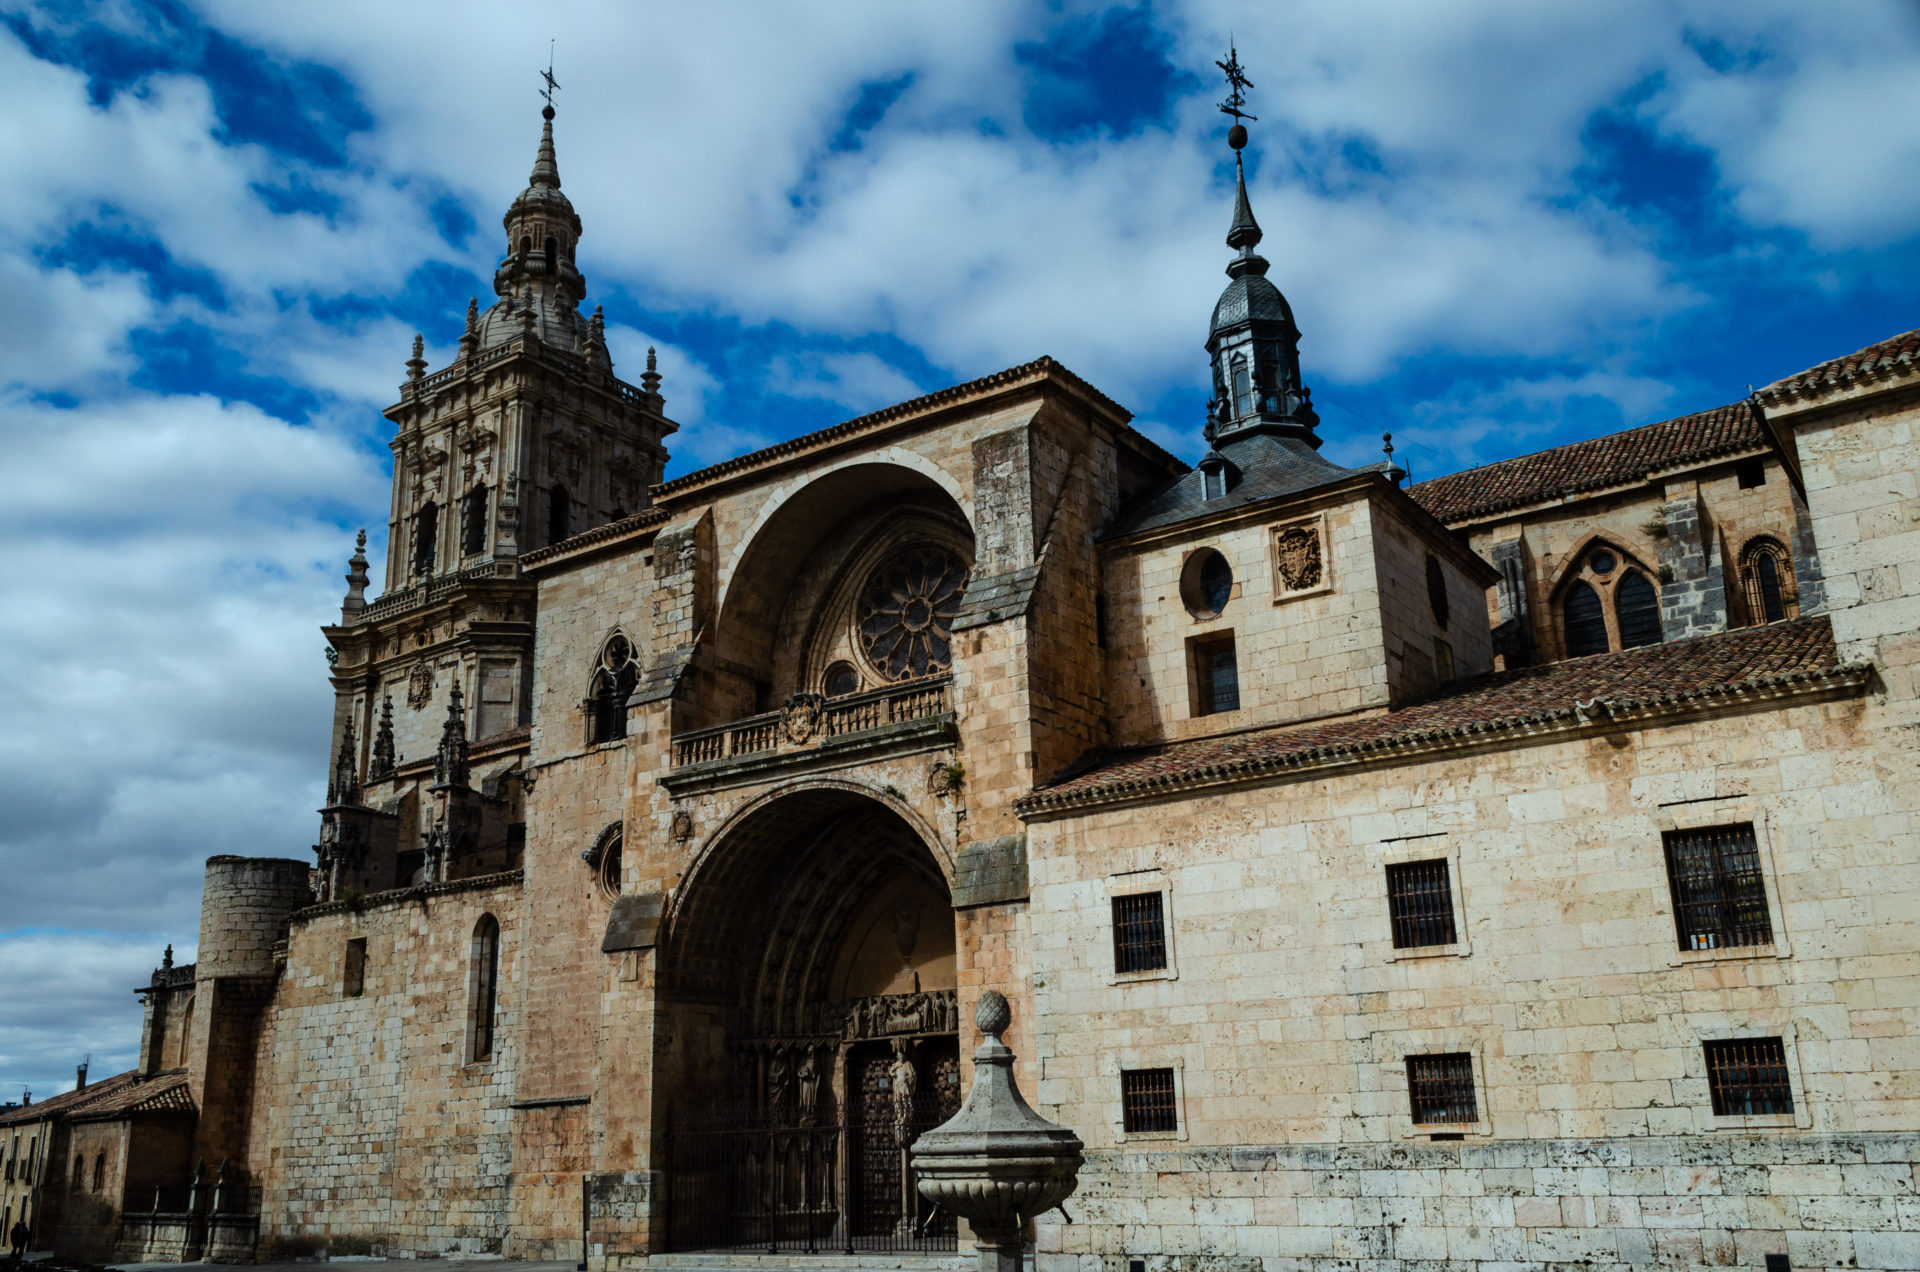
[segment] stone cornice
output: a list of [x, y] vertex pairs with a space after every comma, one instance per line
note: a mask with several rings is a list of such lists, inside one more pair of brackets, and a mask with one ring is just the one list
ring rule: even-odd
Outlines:
[[1023, 822], [1052, 820], [1084, 810], [1130, 804], [1342, 768], [1395, 765], [1451, 752], [1524, 745], [1612, 731], [1624, 726], [1651, 727], [1771, 704], [1844, 696], [1864, 690], [1872, 675], [1872, 666], [1862, 661], [1822, 671], [1772, 674], [1676, 693], [1575, 702], [1547, 711], [1350, 742], [1339, 742], [1292, 752], [1196, 766], [1188, 770], [1091, 786], [1053, 795], [1042, 789], [1015, 801], [1014, 809]]
[[293, 911], [289, 918], [291, 923], [302, 923], [318, 918], [337, 914], [389, 908], [425, 898], [508, 887], [523, 882], [524, 870], [511, 870], [440, 883], [426, 884], [313, 905]]
[[[826, 446], [958, 406], [979, 404], [1013, 393], [1049, 384], [1080, 400], [1116, 425], [1127, 426], [1132, 414], [1049, 356], [907, 401], [689, 473], [651, 488], [655, 500], [667, 500], [754, 470], [765, 468]], [[1142, 435], [1137, 440], [1156, 451], [1160, 448]]]
[[522, 567], [530, 576], [542, 567], [559, 560], [574, 560], [584, 556], [597, 554], [594, 550], [618, 545], [618, 541], [649, 537], [652, 531], [669, 519], [668, 514], [656, 507], [650, 507], [627, 517], [574, 535], [558, 543], [523, 554], [520, 559]]

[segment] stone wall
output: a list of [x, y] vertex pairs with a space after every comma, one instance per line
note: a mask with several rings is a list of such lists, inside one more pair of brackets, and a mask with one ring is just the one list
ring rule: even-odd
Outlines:
[[[267, 1125], [254, 1133], [272, 1146], [263, 1184], [262, 1245], [265, 1258], [312, 1251], [499, 1253], [507, 1226], [512, 1163], [512, 1111], [521, 993], [520, 876], [515, 874], [388, 894], [359, 903], [316, 907], [295, 918], [277, 998]], [[484, 1060], [470, 1058], [474, 934], [483, 914], [500, 924], [500, 963], [494, 1052]], [[350, 938], [366, 939], [365, 984], [360, 997], [347, 996], [343, 974], [345, 946]]]
[[1911, 1133], [1611, 1139], [1553, 1139], [1450, 1145], [1249, 1145], [1090, 1155], [1069, 1227], [1053, 1212], [1039, 1220], [1037, 1265], [1041, 1272], [1127, 1272], [1128, 1260], [1143, 1257], [1149, 1272], [1318, 1272], [1352, 1268], [1551, 1269], [1621, 1272], [1631, 1268], [1763, 1267], [1768, 1254], [1786, 1254], [1793, 1268], [1920, 1268], [1920, 1208], [1915, 1202], [1920, 1139]]

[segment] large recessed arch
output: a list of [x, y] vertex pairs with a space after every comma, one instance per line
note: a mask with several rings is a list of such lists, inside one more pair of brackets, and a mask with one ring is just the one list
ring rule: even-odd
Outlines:
[[695, 708], [695, 716], [710, 725], [772, 708], [784, 694], [813, 686], [799, 663], [816, 644], [803, 634], [815, 630], [824, 607], [845, 603], [849, 593], [844, 573], [892, 536], [936, 545], [958, 569], [971, 567], [976, 539], [964, 489], [935, 464], [911, 453], [888, 451], [877, 458], [852, 461], [807, 476], [775, 491], [718, 574], [713, 632], [706, 658], [712, 684]]

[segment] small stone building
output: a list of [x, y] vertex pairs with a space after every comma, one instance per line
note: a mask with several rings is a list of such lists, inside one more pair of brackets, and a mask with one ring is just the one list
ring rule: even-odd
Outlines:
[[[1269, 277], [1243, 181], [1230, 217], [1228, 280], [1206, 331], [1214, 385], [1204, 457], [1191, 469], [1131, 427], [1127, 410], [1045, 357], [662, 482], [671, 418], [652, 358], [636, 386], [617, 377], [575, 259], [583, 225], [561, 188], [549, 112], [529, 187], [509, 208], [496, 297], [440, 370], [415, 353], [397, 406], [384, 594], [357, 550], [333, 645], [334, 754], [316, 861], [212, 859], [196, 968], [152, 985], [142, 1080], [179, 1068], [198, 1120], [172, 1165], [205, 1249], [258, 1225], [257, 1253], [507, 1253], [619, 1267], [695, 1250], [942, 1260], [968, 1235], [916, 1197], [905, 1151], [962, 1098], [979, 993], [1008, 996], [1020, 1083], [1088, 1148], [1072, 1211], [1028, 1216], [1041, 1266], [1054, 1272], [1351, 1267], [1920, 1266], [1920, 858], [1914, 669], [1920, 650], [1920, 332], [1799, 373], [1726, 407], [1409, 486], [1390, 462], [1349, 469], [1325, 459], [1290, 305]], [[119, 1220], [122, 1248], [161, 1249], [159, 1205]]]

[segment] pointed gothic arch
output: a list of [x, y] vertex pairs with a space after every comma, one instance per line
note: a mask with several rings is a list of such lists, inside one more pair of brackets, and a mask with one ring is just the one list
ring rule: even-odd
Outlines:
[[1656, 643], [1664, 640], [1656, 574], [1635, 555], [1598, 531], [1569, 553], [1551, 592], [1555, 634], [1563, 657], [1581, 657]]
[[1759, 535], [1747, 541], [1740, 554], [1740, 580], [1748, 624], [1755, 625], [1776, 622], [1799, 616], [1797, 585], [1789, 552], [1779, 540], [1769, 535]]

